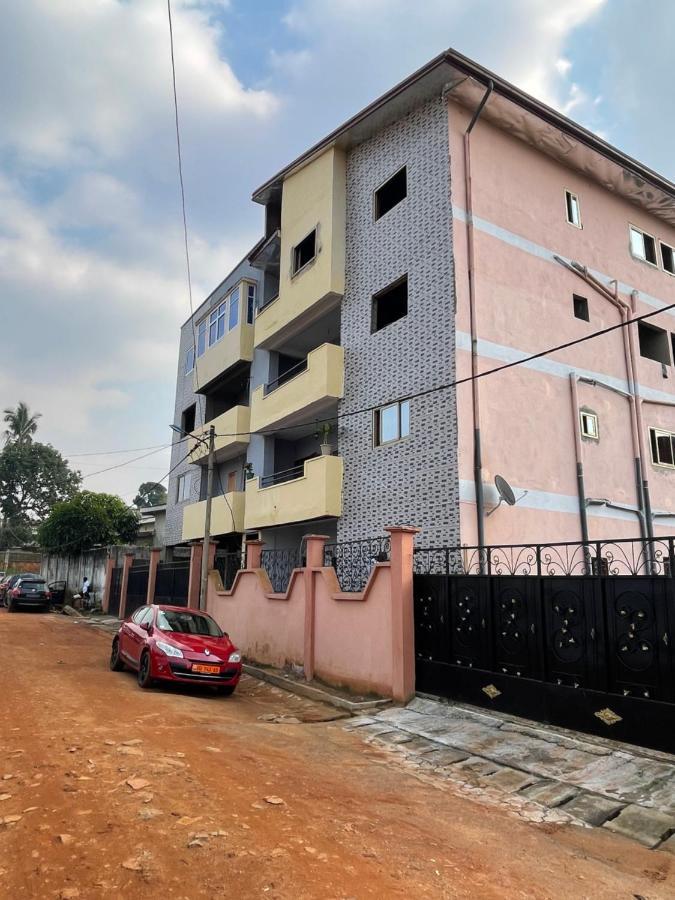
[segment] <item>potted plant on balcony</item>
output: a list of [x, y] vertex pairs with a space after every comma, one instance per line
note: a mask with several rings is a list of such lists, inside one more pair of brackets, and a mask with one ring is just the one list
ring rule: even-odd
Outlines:
[[254, 474], [252, 463], [248, 462], [243, 467], [245, 478], [247, 480], [253, 479], [255, 477]]
[[329, 437], [332, 431], [332, 425], [328, 422], [324, 422], [321, 427], [321, 439], [320, 449], [321, 455], [332, 455], [333, 449], [332, 445], [330, 442]]

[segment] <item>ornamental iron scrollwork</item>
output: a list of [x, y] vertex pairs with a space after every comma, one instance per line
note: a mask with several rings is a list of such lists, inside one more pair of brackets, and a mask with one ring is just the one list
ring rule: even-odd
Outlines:
[[342, 592], [359, 592], [364, 589], [372, 571], [378, 562], [385, 562], [390, 559], [391, 547], [390, 537], [383, 537], [336, 543], [326, 544], [324, 548], [324, 565], [334, 567]]

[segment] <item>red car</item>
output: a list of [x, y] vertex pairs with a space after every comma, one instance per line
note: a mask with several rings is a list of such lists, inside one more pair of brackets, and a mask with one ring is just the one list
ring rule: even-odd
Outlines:
[[109, 667], [114, 671], [120, 671], [127, 667], [137, 670], [140, 688], [150, 688], [155, 681], [190, 683], [215, 686], [221, 694], [232, 695], [241, 676], [241, 655], [228, 636], [208, 614], [190, 608], [161, 605], [141, 606], [125, 620], [113, 640]]

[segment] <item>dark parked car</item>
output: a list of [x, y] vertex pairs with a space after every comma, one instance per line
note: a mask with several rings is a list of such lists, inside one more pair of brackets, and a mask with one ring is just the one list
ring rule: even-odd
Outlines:
[[0, 601], [7, 607], [8, 594], [10, 590], [14, 588], [19, 580], [22, 579], [26, 580], [31, 579], [41, 581], [43, 580], [39, 574], [33, 573], [17, 573], [6, 577], [0, 584]]
[[34, 576], [20, 577], [7, 593], [7, 607], [9, 612], [15, 612], [21, 606], [38, 606], [44, 611], [49, 611], [50, 605], [50, 594], [44, 580]]

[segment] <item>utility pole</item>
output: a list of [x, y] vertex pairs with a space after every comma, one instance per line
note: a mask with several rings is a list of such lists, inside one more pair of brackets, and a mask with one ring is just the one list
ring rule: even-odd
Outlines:
[[208, 461], [205, 518], [204, 527], [204, 539], [201, 566], [201, 577], [199, 603], [199, 610], [206, 610], [206, 603], [208, 572], [208, 562], [210, 546], [211, 511], [213, 488], [213, 481], [215, 446], [215, 428], [212, 424], [209, 429], [208, 448]]

